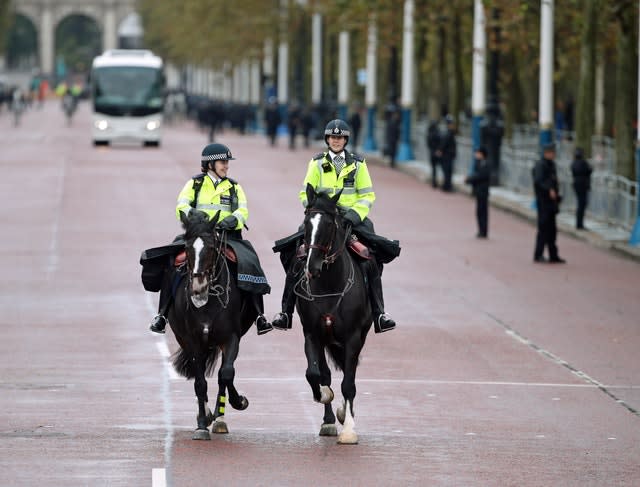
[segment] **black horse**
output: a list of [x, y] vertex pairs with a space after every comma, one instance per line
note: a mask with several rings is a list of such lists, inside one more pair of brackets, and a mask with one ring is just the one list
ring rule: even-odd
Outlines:
[[[248, 399], [239, 394], [234, 385], [234, 362], [238, 355], [240, 339], [247, 332], [258, 313], [237, 288], [236, 274], [233, 264], [225, 255], [226, 247], [225, 232], [220, 233], [215, 229], [219, 216], [219, 212], [210, 220], [205, 212], [193, 210], [186, 216], [181, 214], [186, 250], [186, 274], [175, 292], [175, 303], [169, 314], [169, 323], [181, 348], [172, 355], [175, 370], [188, 379], [195, 378], [194, 387], [198, 402], [197, 428], [192, 439], [210, 440], [208, 428], [213, 422], [212, 433], [229, 433], [224, 418], [227, 391], [229, 395], [229, 402], [234, 409], [243, 410], [248, 407]], [[209, 409], [206, 376], [212, 375], [220, 351], [222, 358], [218, 373], [218, 394], [214, 413]]]
[[335, 417], [331, 404], [334, 396], [331, 386], [331, 375], [325, 352], [329, 355], [337, 368], [343, 372], [341, 388], [344, 402], [336, 411], [338, 419], [343, 426], [337, 443], [355, 444], [359, 441], [354, 428], [353, 402], [356, 394], [355, 377], [360, 354], [372, 323], [371, 308], [360, 264], [347, 248], [351, 229], [346, 227], [336, 204], [341, 192], [332, 197], [322, 192], [316, 193], [312, 185], [307, 185], [307, 205], [304, 222], [304, 240], [307, 253], [302, 277], [296, 286], [297, 308], [303, 327], [307, 363], [306, 378], [311, 387], [314, 399], [324, 405], [323, 423], [320, 432], [320, 436], [337, 436]]

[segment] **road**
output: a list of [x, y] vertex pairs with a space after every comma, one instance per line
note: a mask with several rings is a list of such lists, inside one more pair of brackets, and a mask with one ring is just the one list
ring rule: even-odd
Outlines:
[[[253, 329], [243, 339], [236, 372], [237, 386], [251, 401], [247, 411], [226, 410], [230, 433], [205, 443], [191, 440], [197, 410], [192, 382], [174, 376], [166, 356], [177, 348], [172, 335], [158, 336], [147, 331], [158, 297], [142, 290], [138, 258], [143, 249], [168, 243], [181, 230], [174, 215], [175, 197], [185, 181], [199, 170], [199, 156], [207, 137], [187, 122], [168, 127], [160, 149], [125, 146], [94, 148], [90, 143], [90, 110], [85, 102], [68, 128], [58, 103], [51, 100], [42, 110], [28, 111], [17, 129], [6, 112], [0, 115], [1, 224], [0, 339], [0, 486], [190, 486], [194, 485], [265, 486], [365, 485], [370, 486], [571, 486], [640, 486], [640, 331], [640, 265], [561, 234], [558, 244], [567, 266], [537, 265], [531, 262], [535, 230], [531, 223], [491, 209], [489, 241], [475, 240], [474, 202], [463, 194], [445, 194], [387, 166], [370, 164], [378, 199], [371, 214], [379, 234], [401, 240], [402, 256], [384, 269], [386, 308], [399, 324], [394, 332], [369, 336], [358, 371], [355, 408], [359, 445], [347, 446], [318, 435], [323, 408], [314, 402], [304, 376], [306, 366], [300, 325], [296, 318], [293, 330], [258, 337]], [[288, 150], [285, 139], [273, 150], [263, 137], [226, 132], [218, 137], [235, 153], [229, 174], [242, 183], [250, 202], [250, 230], [244, 235], [255, 245], [273, 289], [265, 302], [268, 316], [278, 311], [284, 276], [271, 244], [297, 228], [302, 216], [297, 196], [307, 163], [318, 148]]]

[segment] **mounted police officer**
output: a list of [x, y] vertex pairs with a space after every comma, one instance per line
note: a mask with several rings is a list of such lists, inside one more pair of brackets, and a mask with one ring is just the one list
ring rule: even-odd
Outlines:
[[[179, 220], [181, 212], [187, 214], [193, 209], [201, 210], [211, 217], [220, 211], [218, 228], [227, 232], [227, 244], [236, 252], [238, 268], [238, 288], [242, 290], [259, 313], [256, 322], [257, 331], [259, 335], [269, 332], [273, 328], [263, 315], [263, 294], [269, 293], [270, 289], [256, 253], [249, 241], [242, 239], [242, 232], [249, 215], [246, 195], [240, 184], [227, 176], [229, 161], [235, 159], [227, 146], [219, 143], [211, 143], [202, 150], [201, 165], [202, 173], [195, 176], [186, 183], [178, 196], [176, 210], [176, 214]], [[159, 314], [152, 320], [150, 328], [153, 332], [164, 333], [167, 322], [168, 311], [173, 301], [172, 288], [175, 280], [173, 272], [166, 272], [160, 293], [159, 306]], [[181, 234], [169, 248], [181, 250], [185, 246]], [[172, 257], [176, 254], [175, 250], [170, 253]]]
[[[375, 332], [379, 333], [391, 330], [396, 326], [395, 321], [384, 312], [384, 304], [381, 277], [383, 263], [389, 262], [399, 255], [400, 249], [398, 242], [389, 240], [375, 234], [373, 224], [367, 217], [375, 199], [375, 195], [366, 162], [363, 157], [345, 150], [351, 131], [347, 123], [339, 119], [328, 122], [323, 135], [329, 151], [319, 153], [309, 162], [307, 172], [299, 196], [303, 206], [307, 206], [306, 188], [308, 183], [317, 191], [325, 191], [332, 195], [341, 190], [338, 206], [345, 221], [352, 226], [353, 233], [368, 246], [374, 255], [374, 259], [362, 262], [363, 272], [368, 282], [368, 291], [373, 314]], [[294, 287], [300, 275], [299, 266], [295, 265], [297, 244], [303, 233], [299, 230], [296, 234], [276, 242], [273, 252], [280, 252], [281, 261], [287, 273], [282, 300], [282, 311], [276, 315], [272, 322], [273, 326], [280, 329], [290, 329], [295, 302]]]

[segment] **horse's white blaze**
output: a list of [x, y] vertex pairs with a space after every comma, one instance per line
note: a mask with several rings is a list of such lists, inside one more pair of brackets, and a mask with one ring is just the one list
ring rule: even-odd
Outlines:
[[316, 239], [320, 221], [321, 215], [317, 213], [310, 219], [310, 223], [312, 227], [311, 237], [311, 241], [309, 243], [309, 249], [307, 253], [307, 258], [306, 269], [308, 270], [309, 268], [312, 249], [312, 246], [316, 244]]
[[193, 269], [195, 273], [200, 272], [200, 254], [204, 247], [204, 241], [199, 237], [194, 241], [193, 245], [195, 256], [195, 260]]
[[349, 444], [354, 444], [358, 443], [358, 437], [355, 431], [355, 422], [353, 417], [351, 413], [351, 405], [349, 401], [344, 402], [345, 417], [343, 427], [338, 439], [338, 443]]

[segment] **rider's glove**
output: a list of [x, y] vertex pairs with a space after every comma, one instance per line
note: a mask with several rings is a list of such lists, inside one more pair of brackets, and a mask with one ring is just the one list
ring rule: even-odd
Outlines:
[[235, 230], [237, 225], [238, 221], [236, 217], [232, 215], [225, 217], [221, 222], [219, 222], [216, 227], [222, 230]]
[[349, 209], [343, 216], [345, 224], [349, 224], [353, 227], [358, 225], [361, 223], [361, 219], [357, 212], [353, 209]]

